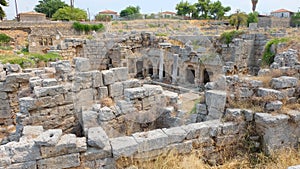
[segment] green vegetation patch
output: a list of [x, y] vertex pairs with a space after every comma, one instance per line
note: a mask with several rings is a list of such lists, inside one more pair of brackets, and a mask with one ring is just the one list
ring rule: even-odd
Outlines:
[[1, 33], [0, 34], [0, 45], [7, 44], [11, 41], [12, 38], [5, 34]]
[[58, 54], [53, 52], [49, 52], [51, 53], [43, 54], [39, 54], [33, 53], [35, 54], [30, 54], [29, 58], [37, 62], [41, 61], [46, 62], [60, 60], [63, 58]]
[[4, 64], [8, 63], [13, 64], [17, 64], [21, 66], [23, 68], [30, 67], [34, 65], [35, 64], [34, 61], [26, 57], [22, 57], [14, 55], [0, 55], [0, 62]]
[[97, 31], [103, 31], [105, 27], [104, 26], [102, 23], [98, 24], [83, 24], [79, 22], [74, 22], [73, 24], [73, 28], [77, 31], [85, 31], [86, 33], [92, 31], [92, 30]]
[[272, 45], [276, 45], [275, 46], [279, 44], [279, 43], [283, 43], [289, 41], [289, 38], [276, 38], [271, 40], [265, 45], [265, 49], [262, 60], [263, 61], [263, 65], [270, 65], [274, 62], [275, 52], [274, 54], [271, 50]]
[[24, 52], [23, 54], [24, 54], [23, 56], [13, 55], [0, 55], [0, 62], [4, 64], [7, 63], [13, 64], [17, 64], [21, 66], [23, 68], [33, 67], [38, 64], [36, 63], [43, 62], [47, 62], [60, 60], [63, 58], [58, 54], [53, 52], [45, 54], [40, 54]]
[[239, 36], [244, 33], [243, 31], [239, 31], [233, 30], [234, 31], [225, 32], [221, 34], [220, 39], [221, 42], [226, 44], [229, 45], [232, 41], [233, 39], [238, 37]]

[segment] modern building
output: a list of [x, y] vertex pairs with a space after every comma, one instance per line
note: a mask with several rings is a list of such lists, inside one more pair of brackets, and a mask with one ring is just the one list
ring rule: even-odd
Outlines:
[[107, 15], [111, 16], [112, 20], [116, 20], [118, 17], [118, 13], [114, 11], [110, 10], [106, 10], [99, 12], [99, 14], [106, 15]]
[[171, 18], [176, 16], [176, 13], [175, 12], [165, 11], [166, 12], [161, 12], [161, 16], [164, 18]]
[[271, 16], [273, 16], [279, 18], [291, 18], [291, 16], [292, 16], [294, 12], [284, 9], [278, 9], [280, 10], [276, 10], [272, 12], [271, 11]]

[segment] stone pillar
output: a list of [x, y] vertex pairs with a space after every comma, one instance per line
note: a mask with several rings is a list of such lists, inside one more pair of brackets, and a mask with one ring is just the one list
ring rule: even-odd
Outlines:
[[160, 51], [160, 56], [159, 71], [159, 80], [162, 81], [163, 79], [163, 73], [164, 69], [163, 71], [164, 63], [164, 52], [162, 48]]
[[178, 64], [178, 54], [174, 54], [173, 56], [174, 60], [173, 64], [172, 77], [172, 84], [175, 84], [177, 80], [177, 76]]

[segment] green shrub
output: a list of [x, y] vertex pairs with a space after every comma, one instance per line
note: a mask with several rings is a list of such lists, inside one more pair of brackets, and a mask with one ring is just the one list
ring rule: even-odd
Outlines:
[[87, 33], [93, 30], [96, 31], [100, 31], [104, 30], [104, 25], [102, 23], [98, 24], [82, 24], [79, 22], [74, 22], [73, 24], [73, 28], [77, 31], [83, 31]]
[[226, 44], [229, 45], [232, 41], [233, 39], [238, 37], [240, 35], [244, 33], [243, 31], [238, 31], [234, 30], [234, 31], [225, 32], [221, 34], [220, 39], [221, 42]]
[[0, 49], [3, 50], [12, 50], [13, 48], [14, 47], [6, 46], [0, 46]]
[[3, 44], [8, 44], [11, 40], [12, 38], [5, 34], [1, 33], [0, 34], [0, 42], [1, 46]]
[[8, 63], [13, 64], [17, 64], [21, 66], [22, 68], [31, 67], [36, 63], [32, 60], [25, 57], [23, 57], [12, 55], [1, 55], [0, 58], [0, 62], [4, 63], [2, 64]]
[[33, 53], [35, 54], [30, 54], [30, 57], [29, 58], [37, 62], [42, 61], [46, 62], [59, 60], [63, 58], [58, 54], [53, 52], [49, 52], [51, 53], [43, 54], [39, 54]]
[[168, 36], [168, 34], [166, 33], [157, 33], [154, 35], [159, 36]]
[[290, 39], [286, 38], [277, 38], [270, 40], [265, 46], [265, 50], [263, 54], [263, 58], [262, 59], [263, 65], [270, 65], [274, 62], [275, 52], [274, 54], [271, 50], [272, 45], [276, 45], [275, 46], [279, 44], [280, 43], [286, 42]]

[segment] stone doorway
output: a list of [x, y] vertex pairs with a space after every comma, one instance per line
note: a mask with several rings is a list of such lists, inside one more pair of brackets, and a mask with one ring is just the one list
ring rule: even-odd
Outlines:
[[137, 61], [136, 64], [136, 69], [137, 73], [136, 71], [136, 77], [139, 78], [143, 78], [144, 77], [143, 72], [143, 61]]
[[195, 70], [193, 66], [188, 66], [186, 70], [186, 81], [192, 84], [196, 83], [195, 82]]
[[203, 83], [205, 84], [211, 81], [210, 80], [210, 79], [208, 71], [205, 69], [203, 71]]

